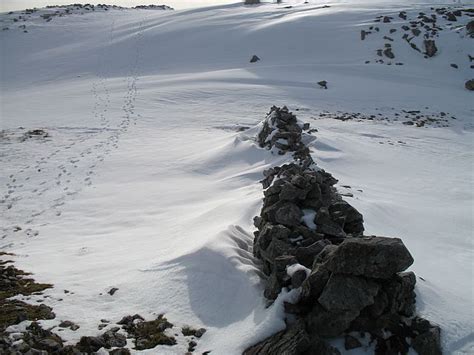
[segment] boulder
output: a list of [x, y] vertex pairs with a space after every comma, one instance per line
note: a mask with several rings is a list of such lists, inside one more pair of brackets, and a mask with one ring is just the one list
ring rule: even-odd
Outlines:
[[413, 262], [413, 258], [403, 243], [399, 238], [377, 237], [363, 237], [361, 238], [348, 238], [333, 252], [327, 262], [327, 266], [332, 272], [374, 278], [386, 279], [399, 272], [406, 270]]
[[301, 218], [303, 214], [300, 208], [295, 204], [287, 202], [280, 205], [276, 211], [274, 218], [276, 223], [281, 224], [287, 226], [298, 226], [301, 222]]
[[374, 298], [380, 287], [377, 283], [358, 276], [334, 274], [332, 274], [321, 295], [318, 299], [319, 303], [328, 311], [341, 312], [357, 312], [357, 314], [364, 308], [374, 303]]
[[338, 312], [325, 310], [322, 306], [316, 303], [311, 311], [305, 317], [307, 329], [311, 336], [319, 336], [325, 338], [331, 338], [342, 335], [349, 327], [352, 321], [359, 315], [359, 311], [346, 311]]
[[416, 317], [412, 322], [412, 328], [415, 332], [417, 334], [414, 338], [412, 342], [413, 347], [419, 355], [441, 355], [442, 353], [441, 349], [440, 330], [439, 326], [432, 324], [428, 321], [422, 318]]

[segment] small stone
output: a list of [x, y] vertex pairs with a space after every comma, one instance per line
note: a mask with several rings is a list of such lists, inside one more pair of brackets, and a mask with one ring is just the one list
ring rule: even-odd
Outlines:
[[472, 79], [465, 82], [465, 88], [468, 90], [473, 91], [474, 89], [474, 79]]
[[328, 89], [327, 85], [327, 81], [323, 80], [316, 83], [320, 86], [320, 87], [324, 89]]
[[250, 60], [250, 63], [254, 63], [258, 61], [260, 61], [260, 59], [257, 55], [253, 55]]
[[348, 334], [345, 337], [344, 345], [346, 350], [350, 350], [361, 347], [362, 345], [358, 339]]

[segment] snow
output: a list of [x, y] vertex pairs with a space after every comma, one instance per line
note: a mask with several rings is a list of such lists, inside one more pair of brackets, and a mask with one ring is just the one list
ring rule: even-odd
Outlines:
[[316, 211], [309, 209], [303, 209], [302, 212], [303, 212], [302, 221], [305, 223], [307, 227], [313, 230], [316, 230], [315, 218], [316, 216]]
[[[327, 3], [294, 1], [290, 10], [279, 4], [247, 7], [236, 4], [178, 11], [119, 10], [54, 18], [51, 22], [35, 19], [25, 21], [27, 33], [16, 27], [0, 32], [2, 50], [1, 91], [0, 185], [2, 229], [0, 248], [19, 255], [14, 259], [19, 268], [33, 272], [37, 281], [54, 283], [43, 302], [53, 307], [58, 318], [42, 322], [50, 326], [69, 319], [81, 326], [76, 332], [65, 330], [60, 335], [72, 343], [84, 335], [97, 334], [100, 318], [117, 321], [125, 315], [138, 313], [149, 319], [163, 312], [177, 326], [205, 327], [208, 331], [198, 343], [197, 352], [212, 350], [212, 354], [237, 354], [250, 345], [283, 328], [283, 300], [297, 298], [296, 292], [284, 293], [267, 309], [259, 265], [252, 255], [253, 230], [252, 219], [261, 208], [263, 170], [289, 159], [258, 147], [253, 138], [271, 105], [287, 105], [302, 120], [319, 129], [311, 146], [318, 165], [333, 174], [355, 196], [347, 200], [363, 214], [367, 233], [401, 237], [416, 260], [411, 269], [424, 279], [417, 282], [418, 312], [442, 326], [445, 353], [466, 354], [474, 352], [473, 275], [473, 116], [472, 94], [463, 88], [464, 81], [472, 77], [471, 69], [464, 64], [455, 72], [448, 63], [465, 63], [470, 48], [454, 29], [440, 36], [440, 54], [428, 61], [399, 43], [393, 45], [404, 66], [365, 65], [381, 42], [372, 36], [361, 42], [358, 33], [381, 14], [396, 14], [402, 9], [415, 13], [432, 4], [375, 0], [363, 2], [329, 2], [330, 8], [320, 8]], [[457, 118], [444, 128], [406, 126], [397, 121], [341, 121], [317, 118], [323, 110], [358, 112], [393, 117], [394, 110], [446, 111]], [[49, 131], [49, 138], [18, 140], [27, 130], [39, 128]], [[153, 349], [147, 353], [182, 353], [186, 345], [181, 337], [177, 347]], [[235, 124], [255, 127], [242, 133], [221, 129]], [[315, 82], [327, 79], [329, 90], [321, 90]], [[251, 65], [248, 61], [256, 53], [262, 60]], [[1, 14], [2, 27], [12, 16]], [[112, 297], [107, 293], [113, 286], [119, 289]]]
[[296, 263], [296, 264], [289, 265], [286, 270], [288, 275], [291, 277], [292, 277], [294, 273], [300, 270], [306, 271], [305, 272], [307, 276], [311, 273], [311, 270], [300, 264]]

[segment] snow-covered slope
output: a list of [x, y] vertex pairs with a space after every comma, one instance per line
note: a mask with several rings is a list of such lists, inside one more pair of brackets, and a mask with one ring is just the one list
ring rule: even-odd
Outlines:
[[[76, 331], [64, 330], [60, 336], [71, 341], [96, 333], [102, 317], [117, 322], [123, 315], [139, 313], [150, 318], [162, 312], [175, 324], [207, 327], [196, 351], [212, 350], [212, 354], [233, 354], [284, 327], [281, 299], [266, 309], [259, 271], [250, 251], [253, 239], [252, 219], [259, 211], [263, 191], [258, 182], [264, 169], [282, 159], [258, 148], [251, 138], [255, 131], [235, 132], [235, 126], [253, 126], [263, 118], [270, 105], [287, 105], [302, 119], [319, 129], [313, 150], [315, 161], [339, 179], [342, 191], [353, 193], [349, 201], [363, 213], [368, 234], [381, 234], [402, 237], [415, 258], [414, 271], [423, 278], [417, 284], [419, 312], [442, 326], [445, 353], [471, 353], [474, 349], [472, 242], [473, 220], [473, 100], [463, 83], [474, 76], [467, 54], [474, 55], [473, 40], [465, 34], [466, 15], [453, 25], [440, 18], [439, 54], [427, 59], [402, 42], [400, 10], [415, 18], [420, 11], [429, 12], [432, 4], [386, 1], [329, 3], [296, 1], [287, 4], [246, 7], [239, 4], [180, 11], [114, 9], [45, 19], [38, 16], [19, 23], [12, 20], [19, 14], [2, 14], [1, 49], [1, 88], [0, 185], [2, 229], [0, 248], [17, 254], [16, 264], [34, 273], [38, 280], [55, 284], [44, 301], [53, 307], [58, 319], [43, 323], [52, 325], [69, 318], [82, 327]], [[396, 58], [391, 66], [374, 63], [384, 35], [396, 37], [392, 44]], [[412, 116], [402, 111], [421, 111], [415, 115], [443, 118], [442, 124], [421, 126], [401, 124]], [[341, 121], [322, 117], [323, 111], [359, 113], [374, 119]], [[148, 353], [183, 353], [187, 346], [181, 337], [177, 347], [161, 347]], [[378, 25], [381, 31], [361, 41], [360, 31]], [[390, 24], [373, 22], [380, 14], [394, 17]], [[47, 137], [24, 134], [31, 129], [45, 129]], [[315, 82], [327, 79], [329, 90], [322, 90]], [[113, 286], [120, 289], [112, 296], [107, 293]], [[254, 53], [261, 61], [248, 63]]]

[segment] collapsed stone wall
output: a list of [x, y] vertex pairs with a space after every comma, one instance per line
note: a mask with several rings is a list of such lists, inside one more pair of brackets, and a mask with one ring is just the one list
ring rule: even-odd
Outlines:
[[334, 186], [337, 181], [332, 175], [317, 167], [304, 140], [310, 125], [301, 123], [287, 108], [272, 107], [264, 122], [257, 138], [260, 147], [275, 150], [280, 154], [293, 154], [293, 162], [266, 170], [262, 182], [264, 189], [263, 207], [259, 216], [255, 217], [254, 255], [262, 261], [263, 272], [268, 276], [264, 296], [270, 300], [275, 300], [283, 288], [299, 290], [299, 300], [295, 303], [285, 303], [285, 311], [293, 321], [288, 323], [286, 329], [247, 349], [243, 354], [337, 354], [338, 350], [328, 344], [327, 339], [346, 335], [346, 350], [361, 346], [360, 340], [350, 334], [368, 334], [375, 347], [375, 354], [405, 354], [412, 348], [422, 355], [441, 354], [439, 327], [416, 315], [414, 286], [417, 280], [413, 272], [404, 272], [414, 261], [401, 239], [375, 236], [364, 236], [363, 216], [340, 196]]

